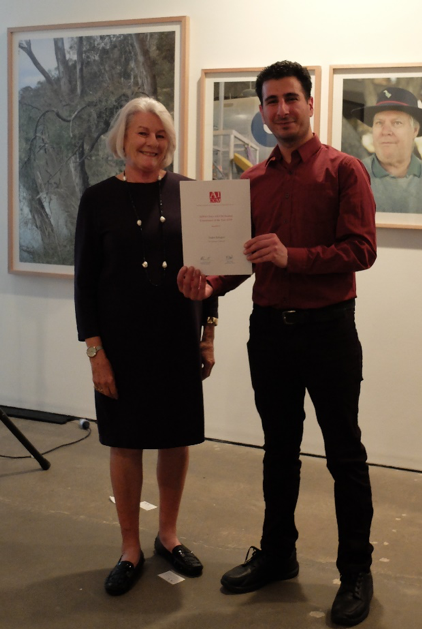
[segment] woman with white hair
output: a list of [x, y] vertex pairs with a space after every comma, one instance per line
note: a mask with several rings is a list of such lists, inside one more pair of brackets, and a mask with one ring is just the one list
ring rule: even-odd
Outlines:
[[108, 134], [108, 145], [113, 154], [125, 160], [124, 171], [87, 189], [81, 199], [77, 223], [75, 246], [75, 301], [79, 341], [85, 341], [92, 370], [100, 443], [110, 447], [111, 478], [122, 537], [121, 558], [106, 579], [105, 588], [111, 596], [126, 593], [137, 580], [145, 560], [139, 537], [139, 512], [143, 475], [142, 455], [144, 449], [158, 449], [157, 474], [159, 493], [159, 528], [154, 551], [164, 557], [181, 573], [188, 576], [200, 576], [203, 566], [197, 558], [178, 538], [176, 525], [188, 464], [188, 446], [202, 442], [204, 438], [202, 379], [209, 376], [214, 363], [213, 342], [217, 303], [211, 300], [203, 306], [183, 297], [177, 289], [176, 276], [182, 264], [182, 249], [179, 182], [187, 178], [164, 170], [172, 161], [176, 143], [172, 118], [164, 106], [151, 98], [137, 98], [126, 104], [117, 115]]

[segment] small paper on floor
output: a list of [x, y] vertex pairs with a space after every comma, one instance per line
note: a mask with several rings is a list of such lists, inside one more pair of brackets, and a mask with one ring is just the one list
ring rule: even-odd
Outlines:
[[156, 508], [158, 507], [146, 501], [142, 501], [139, 506], [143, 509], [148, 511]]
[[[142, 501], [140, 504], [140, 507], [145, 510], [147, 511], [152, 510], [157, 508], [156, 506], [146, 501]], [[109, 500], [114, 504], [115, 504], [115, 500], [114, 496], [109, 496]]]
[[325, 613], [321, 611], [314, 611], [309, 613], [310, 616], [316, 618], [323, 618], [325, 615]]
[[167, 572], [159, 574], [158, 576], [172, 585], [177, 584], [186, 580], [182, 577], [171, 571], [167, 571]]

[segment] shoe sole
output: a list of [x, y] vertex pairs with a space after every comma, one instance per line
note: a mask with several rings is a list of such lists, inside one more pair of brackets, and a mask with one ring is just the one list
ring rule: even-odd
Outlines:
[[280, 581], [289, 580], [294, 578], [298, 576], [299, 570], [299, 565], [297, 565], [291, 572], [283, 575], [268, 579], [258, 584], [242, 586], [234, 586], [226, 582], [223, 577], [220, 582], [225, 588], [231, 592], [236, 593], [245, 593], [255, 591], [263, 587], [268, 584], [276, 581]]

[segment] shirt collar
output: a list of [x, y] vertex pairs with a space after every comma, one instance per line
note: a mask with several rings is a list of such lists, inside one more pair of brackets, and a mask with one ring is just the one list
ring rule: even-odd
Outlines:
[[[292, 159], [296, 154], [300, 156], [301, 161], [305, 162], [320, 149], [321, 143], [317, 135], [313, 133], [313, 137], [295, 150], [292, 154]], [[281, 161], [283, 160], [283, 158], [278, 145], [277, 144], [271, 153], [265, 163], [266, 167], [272, 162]]]
[[[410, 164], [407, 171], [406, 176], [410, 176], [412, 175], [420, 178], [422, 175], [422, 162], [412, 153]], [[382, 178], [388, 176], [393, 176], [383, 168], [375, 154], [373, 154], [372, 158], [372, 171], [373, 175], [377, 178]]]

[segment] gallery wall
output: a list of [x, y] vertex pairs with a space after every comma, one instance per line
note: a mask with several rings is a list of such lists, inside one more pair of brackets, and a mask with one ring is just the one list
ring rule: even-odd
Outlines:
[[[72, 280], [9, 274], [7, 270], [7, 27], [186, 15], [190, 17], [188, 152], [188, 174], [195, 178], [199, 171], [198, 140], [199, 136], [198, 105], [201, 69], [261, 67], [281, 58], [322, 67], [321, 140], [327, 139], [329, 65], [334, 64], [372, 64], [421, 62], [419, 23], [411, 17], [419, 13], [419, 2], [409, 0], [404, 11], [387, 11], [385, 2], [356, 0], [353, 4], [343, 5], [336, 0], [302, 1], [293, 5], [285, 0], [270, 0], [254, 9], [239, 0], [206, 2], [199, 0], [163, 0], [158, 4], [128, 0], [113, 2], [46, 0], [3, 0], [0, 6], [0, 125], [2, 141], [0, 157], [0, 405], [34, 409], [88, 417], [94, 416], [89, 364], [82, 344], [77, 342], [72, 299]], [[379, 256], [374, 268], [358, 275], [357, 323], [364, 351], [364, 378], [361, 402], [361, 426], [371, 462], [422, 470], [422, 230], [378, 229]], [[251, 303], [251, 280], [234, 292], [221, 299], [220, 318], [216, 343], [217, 363], [212, 377], [205, 384], [207, 437], [261, 445], [262, 434], [253, 402], [245, 347]], [[312, 409], [308, 403], [303, 451], [322, 454], [323, 447]]]

